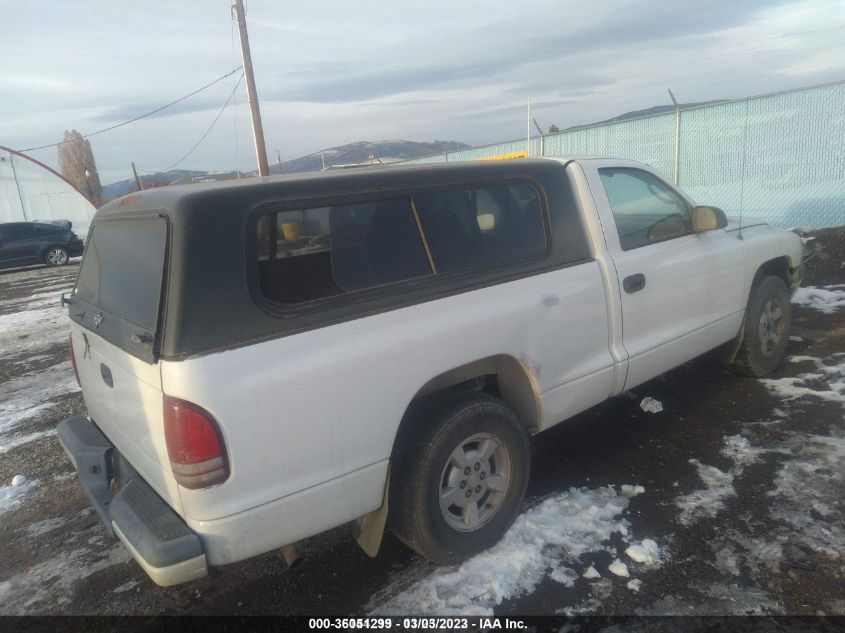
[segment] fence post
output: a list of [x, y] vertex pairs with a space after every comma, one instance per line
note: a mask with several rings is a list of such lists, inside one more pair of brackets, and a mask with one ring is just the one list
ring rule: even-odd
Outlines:
[[674, 105], [675, 115], [675, 127], [674, 150], [673, 182], [677, 187], [679, 184], [680, 151], [680, 135], [681, 115], [679, 105], [674, 96], [671, 89], [667, 89]]
[[681, 132], [681, 112], [679, 108], [676, 108], [675, 117], [675, 138], [674, 161], [674, 184], [679, 187], [680, 154]]

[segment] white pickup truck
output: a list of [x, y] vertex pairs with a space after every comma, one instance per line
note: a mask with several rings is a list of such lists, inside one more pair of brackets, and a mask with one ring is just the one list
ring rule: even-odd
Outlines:
[[74, 291], [68, 295], [72, 355], [89, 415], [62, 421], [58, 434], [96, 510], [155, 582], [168, 586], [205, 575], [208, 569], [264, 553], [349, 522], [366, 552], [376, 555], [385, 526], [419, 553], [438, 563], [454, 563], [498, 541], [520, 510], [529, 474], [529, 437], [716, 347], [746, 373], [760, 377], [776, 369], [784, 356], [790, 323], [790, 292], [800, 283], [802, 247], [799, 237], [747, 219], [741, 227], [715, 208], [698, 206], [647, 166], [626, 160], [564, 157], [361, 170], [158, 189], [124, 197], [98, 210]]

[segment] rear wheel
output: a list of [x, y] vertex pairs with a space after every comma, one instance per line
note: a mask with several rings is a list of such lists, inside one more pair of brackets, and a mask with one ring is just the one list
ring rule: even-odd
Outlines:
[[790, 296], [786, 285], [780, 277], [768, 276], [758, 281], [752, 289], [746, 313], [744, 337], [743, 343], [737, 357], [737, 365], [742, 372], [753, 377], [764, 377], [776, 370], [783, 361], [788, 343], [791, 319]]
[[392, 478], [390, 501], [394, 514], [391, 518], [392, 529], [402, 541], [423, 556], [439, 564], [456, 563], [495, 544], [512, 524], [520, 509], [529, 477], [530, 455], [528, 436], [519, 418], [501, 400], [482, 394], [461, 395], [449, 394], [430, 400], [415, 411], [417, 431], [413, 433]]
[[44, 261], [47, 266], [61, 266], [67, 264], [69, 260], [69, 254], [67, 250], [61, 247], [50, 247], [44, 255]]

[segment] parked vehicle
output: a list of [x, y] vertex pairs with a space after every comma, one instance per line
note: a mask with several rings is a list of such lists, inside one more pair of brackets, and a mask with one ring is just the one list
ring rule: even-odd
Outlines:
[[64, 221], [64, 223], [17, 222], [0, 224], [0, 268], [27, 266], [42, 263], [48, 266], [59, 266], [67, 264], [70, 258], [83, 255], [84, 243], [70, 228], [70, 222]]
[[530, 466], [529, 437], [716, 347], [754, 377], [771, 373], [784, 357], [790, 323], [790, 292], [800, 283], [802, 246], [798, 237], [749, 220], [741, 228], [716, 208], [697, 205], [645, 165], [625, 160], [556, 158], [435, 165], [268, 178], [146, 191], [113, 202], [98, 210], [70, 304], [71, 351], [89, 415], [62, 421], [58, 434], [96, 510], [156, 583], [167, 586], [205, 575], [208, 567], [243, 560], [349, 522], [367, 553], [376, 555], [385, 525], [417, 552], [438, 563], [454, 563], [495, 543], [513, 522], [524, 497]]

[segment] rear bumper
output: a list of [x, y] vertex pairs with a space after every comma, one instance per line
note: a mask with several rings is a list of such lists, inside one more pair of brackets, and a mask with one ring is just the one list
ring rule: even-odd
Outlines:
[[78, 416], [64, 420], [56, 427], [60, 442], [79, 475], [80, 481], [93, 506], [111, 534], [119, 538], [153, 581], [162, 586], [172, 586], [205, 576], [208, 572], [205, 554], [200, 539], [151, 487], [130, 468], [124, 483], [116, 493], [111, 493], [110, 482], [112, 475], [110, 465], [117, 453], [115, 448], [90, 419]]

